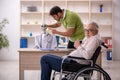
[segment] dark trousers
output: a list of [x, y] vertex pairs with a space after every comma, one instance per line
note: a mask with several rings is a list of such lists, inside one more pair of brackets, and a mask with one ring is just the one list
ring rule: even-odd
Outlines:
[[[50, 80], [52, 70], [54, 70], [60, 72], [61, 68], [62, 58], [61, 57], [50, 54], [45, 54], [47, 55], [42, 56], [40, 61], [41, 65], [41, 80]], [[65, 59], [64, 63], [65, 62], [69, 62], [68, 63], [72, 60], [70, 59]]]
[[72, 42], [69, 40], [67, 48], [76, 48], [74, 46], [74, 42]]

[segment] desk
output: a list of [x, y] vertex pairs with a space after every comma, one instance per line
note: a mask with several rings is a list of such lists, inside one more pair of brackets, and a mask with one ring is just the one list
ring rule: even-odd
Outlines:
[[[62, 56], [71, 52], [72, 51], [74, 50], [72, 49], [62, 49], [55, 51], [49, 51], [51, 50], [47, 51], [40, 51], [39, 49], [35, 49], [31, 48], [33, 49], [23, 48], [18, 50], [19, 54], [19, 80], [24, 80], [24, 70], [40, 70], [40, 60], [41, 56], [42, 56], [49, 53], [60, 56]], [[101, 65], [101, 56], [100, 56], [97, 61], [97, 64]]]
[[24, 70], [40, 70], [40, 60], [41, 56], [42, 56], [49, 53], [60, 56], [62, 56], [71, 52], [73, 49], [61, 49], [54, 51], [50, 50], [46, 51], [41, 51], [38, 49], [33, 49], [23, 48], [18, 50], [19, 54], [19, 80], [24, 80]]

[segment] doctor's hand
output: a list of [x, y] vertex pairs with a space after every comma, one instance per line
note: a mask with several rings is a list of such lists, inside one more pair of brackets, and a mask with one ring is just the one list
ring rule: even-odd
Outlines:
[[77, 49], [80, 45], [80, 41], [78, 40], [77, 39], [74, 43], [74, 47]]
[[52, 32], [53, 34], [57, 34], [59, 32], [55, 29], [53, 29]]
[[56, 29], [50, 28], [49, 27], [49, 31], [50, 29], [53, 34], [58, 34], [58, 31]]

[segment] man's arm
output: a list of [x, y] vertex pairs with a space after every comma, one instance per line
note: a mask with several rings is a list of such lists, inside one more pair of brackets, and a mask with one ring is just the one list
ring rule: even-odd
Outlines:
[[55, 34], [59, 34], [60, 35], [69, 37], [72, 36], [73, 32], [74, 34], [74, 28], [68, 28], [67, 31], [63, 32], [53, 29], [52, 28], [52, 33]]
[[52, 24], [46, 26], [49, 28], [56, 28], [61, 26], [61, 23], [59, 22]]

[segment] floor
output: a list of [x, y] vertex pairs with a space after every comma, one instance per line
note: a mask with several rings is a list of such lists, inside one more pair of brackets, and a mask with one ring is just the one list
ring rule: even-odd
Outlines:
[[[19, 61], [0, 61], [0, 80], [19, 80]], [[109, 73], [112, 79], [113, 80], [119, 80], [120, 78], [119, 74], [120, 72], [120, 61], [111, 61], [113, 60], [109, 61], [105, 59], [107, 58], [103, 57], [102, 65], [104, 69], [105, 70]], [[25, 80], [40, 80], [40, 71], [38, 70], [34, 71], [25, 71]], [[104, 54], [103, 56], [105, 56]]]

